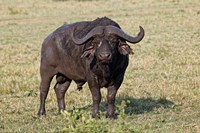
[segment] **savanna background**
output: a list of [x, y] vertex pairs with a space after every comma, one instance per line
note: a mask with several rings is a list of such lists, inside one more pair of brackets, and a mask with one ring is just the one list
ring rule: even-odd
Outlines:
[[[159, 133], [163, 132], [170, 133], [191, 133], [200, 132], [200, 30], [200, 0], [0, 0], [0, 132], [85, 132], [125, 133], [134, 132], [138, 133], [145, 132]], [[47, 113], [46, 117], [38, 118], [37, 114], [39, 103], [39, 90], [40, 78], [39, 74], [40, 52], [41, 44], [44, 38], [55, 29], [64, 24], [85, 20], [93, 20], [104, 15], [119, 23], [123, 30], [132, 35], [136, 35], [139, 30], [139, 25], [143, 26], [146, 32], [145, 38], [138, 45], [131, 45], [135, 54], [130, 56], [130, 61], [123, 84], [120, 89], [117, 95], [116, 106], [116, 110], [119, 115], [117, 120], [105, 119], [106, 105], [106, 89], [102, 89], [103, 96], [101, 106], [101, 119], [96, 120], [91, 118], [91, 109], [92, 97], [86, 84], [81, 92], [76, 90], [76, 86], [72, 84], [66, 95], [67, 110], [60, 115], [58, 114], [56, 97], [52, 88], [55, 81], [52, 84], [46, 103], [46, 107]]]

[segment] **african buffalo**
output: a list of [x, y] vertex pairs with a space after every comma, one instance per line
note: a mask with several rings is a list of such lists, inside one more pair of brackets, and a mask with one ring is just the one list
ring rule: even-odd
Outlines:
[[41, 77], [40, 92], [40, 107], [38, 112], [38, 116], [45, 115], [45, 102], [49, 89], [52, 79], [56, 74], [56, 83], [54, 87], [57, 98], [58, 105], [59, 111], [65, 110], [65, 103], [64, 99], [66, 91], [69, 87], [72, 80], [77, 84], [77, 88], [81, 90], [83, 85], [87, 82], [92, 95], [93, 102], [93, 106], [92, 117], [94, 118], [99, 117], [99, 106], [101, 99], [101, 95], [100, 88], [105, 87], [107, 88], [107, 112], [106, 117], [111, 118], [116, 118], [115, 109], [115, 97], [118, 90], [122, 82], [124, 77], [125, 71], [128, 65], [129, 59], [128, 55], [133, 52], [130, 47], [126, 42], [134, 43], [138, 43], [143, 39], [144, 35], [144, 29], [140, 26], [140, 31], [138, 35], [133, 37], [125, 33], [116, 22], [106, 17], [102, 17], [104, 18], [99, 18], [93, 21], [84, 21], [70, 24], [66, 24], [60, 27], [53, 32], [49, 35], [47, 37], [42, 44], [41, 55], [40, 73]]

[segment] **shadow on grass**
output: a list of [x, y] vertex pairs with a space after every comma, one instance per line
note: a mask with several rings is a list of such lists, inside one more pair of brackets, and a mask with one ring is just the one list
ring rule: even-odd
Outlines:
[[135, 99], [136, 98], [125, 96], [127, 97], [118, 97], [116, 100], [116, 106], [121, 106], [124, 101], [125, 105], [125, 108], [124, 106], [125, 114], [133, 115], [131, 114], [142, 114], [146, 112], [150, 112], [156, 109], [161, 108], [171, 108], [174, 104], [173, 102], [168, 100], [164, 98], [156, 99], [150, 98], [152, 97], [147, 98], [143, 98]]
[[[154, 111], [155, 109], [164, 108], [172, 108], [174, 104], [173, 102], [166, 99], [167, 98], [154, 99], [150, 97], [148, 98], [142, 98], [136, 99], [132, 97], [126, 96], [124, 97], [117, 97], [116, 100], [116, 110], [120, 110], [122, 108], [124, 109], [124, 113], [128, 115], [138, 114], [142, 114], [148, 112]], [[107, 108], [107, 103], [106, 101], [102, 101], [100, 105], [100, 110], [101, 112], [105, 112]], [[81, 108], [79, 108], [77, 109], [84, 110], [88, 110], [92, 108], [92, 105], [88, 105]]]

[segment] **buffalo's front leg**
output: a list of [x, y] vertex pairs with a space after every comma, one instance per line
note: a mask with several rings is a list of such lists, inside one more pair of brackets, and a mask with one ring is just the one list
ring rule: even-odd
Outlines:
[[119, 88], [120, 87], [123, 80], [124, 75], [124, 71], [123, 73], [119, 74], [117, 78], [115, 80], [114, 85], [108, 87], [107, 90], [108, 90], [107, 97], [107, 104], [108, 104], [107, 108], [107, 112], [106, 116], [107, 118], [111, 118], [116, 119], [117, 117], [117, 115], [115, 113], [115, 100], [117, 92]]
[[93, 105], [92, 116], [94, 118], [99, 118], [99, 105], [101, 101], [101, 95], [100, 88], [99, 88], [94, 87], [90, 88], [90, 90], [92, 94]]
[[107, 112], [106, 116], [107, 118], [111, 118], [116, 119], [117, 117], [115, 113], [115, 99], [118, 88], [114, 87], [115, 86], [110, 86], [109, 88], [108, 86], [107, 100], [107, 104], [108, 104], [107, 108]]
[[101, 95], [100, 88], [98, 84], [97, 80], [93, 74], [92, 73], [88, 73], [88, 77], [86, 78], [89, 80], [87, 80], [90, 91], [91, 91], [93, 103], [92, 116], [92, 118], [97, 118], [101, 117], [99, 115], [99, 105], [101, 101]]

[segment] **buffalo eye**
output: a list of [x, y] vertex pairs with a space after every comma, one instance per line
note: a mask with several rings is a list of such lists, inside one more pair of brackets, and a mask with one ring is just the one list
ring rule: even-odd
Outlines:
[[117, 45], [119, 41], [116, 39], [111, 39], [110, 38], [109, 43], [111, 46], [116, 46], [116, 43]]
[[100, 43], [98, 43], [97, 47], [100, 47], [102, 43], [101, 41]]
[[107, 41], [108, 39], [109, 44], [114, 45], [118, 43], [119, 41], [117, 37], [113, 35], [109, 35], [111, 36], [108, 36]]
[[102, 41], [97, 39], [96, 39], [92, 41], [92, 44], [97, 47], [100, 47], [102, 43]]

